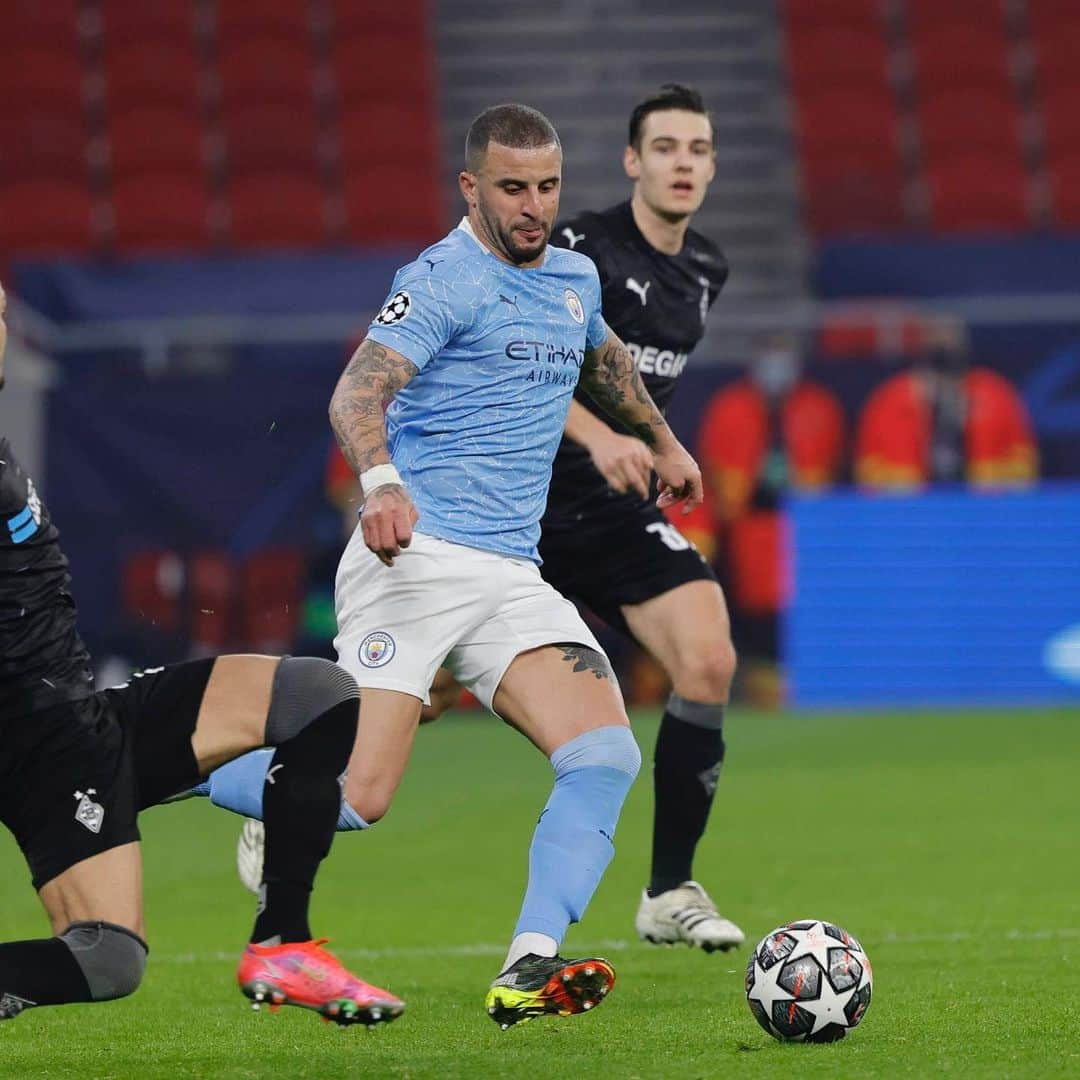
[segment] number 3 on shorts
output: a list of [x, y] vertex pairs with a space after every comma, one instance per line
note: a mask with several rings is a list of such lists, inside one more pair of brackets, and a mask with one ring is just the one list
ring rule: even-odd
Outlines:
[[670, 549], [674, 551], [682, 551], [691, 548], [691, 543], [674, 526], [666, 522], [652, 522], [645, 527], [647, 532], [658, 535], [661, 541]]

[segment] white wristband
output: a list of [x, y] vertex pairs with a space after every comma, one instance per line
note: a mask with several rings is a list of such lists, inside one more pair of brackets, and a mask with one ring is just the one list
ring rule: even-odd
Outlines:
[[363, 495], [365, 499], [375, 488], [389, 484], [402, 485], [402, 480], [396, 468], [392, 463], [377, 465], [360, 474], [359, 478]]

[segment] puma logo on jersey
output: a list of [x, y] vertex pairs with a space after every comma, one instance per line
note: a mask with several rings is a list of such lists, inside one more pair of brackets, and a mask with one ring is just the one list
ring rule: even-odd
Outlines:
[[517, 311], [519, 316], [522, 314], [515, 298], [510, 298], [499, 292], [499, 300], [504, 303], [513, 308]]
[[585, 239], [585, 234], [575, 234], [570, 227], [566, 227], [561, 230], [562, 235], [566, 237], [570, 249], [574, 249], [579, 241]]
[[647, 299], [646, 295], [652, 281], [646, 281], [643, 285], [637, 282], [634, 278], [631, 277], [626, 279], [626, 287], [638, 295], [641, 301], [642, 306], [646, 305]]

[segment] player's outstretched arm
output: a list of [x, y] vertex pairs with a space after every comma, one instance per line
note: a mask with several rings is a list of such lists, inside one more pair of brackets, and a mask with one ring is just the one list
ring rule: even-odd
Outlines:
[[388, 449], [384, 410], [386, 405], [418, 372], [416, 365], [396, 351], [368, 338], [357, 349], [338, 382], [331, 399], [329, 410], [331, 425], [346, 460], [360, 479], [364, 497], [361, 524], [366, 545], [387, 565], [409, 544], [418, 515], [408, 494], [392, 466]]
[[602, 345], [586, 352], [580, 378], [581, 386], [607, 414], [620, 421], [650, 449], [653, 455], [653, 465], [660, 481], [660, 495], [656, 504], [662, 508], [686, 500], [685, 513], [700, 504], [703, 498], [700, 472], [693, 458], [677, 440], [649, 394], [624, 343], [611, 330]]

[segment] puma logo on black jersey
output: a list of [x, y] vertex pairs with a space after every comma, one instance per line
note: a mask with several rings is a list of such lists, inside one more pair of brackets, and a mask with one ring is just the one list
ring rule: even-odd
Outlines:
[[646, 281], [643, 286], [637, 282], [632, 276], [626, 279], [626, 287], [637, 294], [640, 298], [642, 306], [646, 306], [647, 300], [646, 295], [652, 281]]
[[570, 249], [574, 249], [576, 247], [576, 243], [585, 238], [585, 234], [575, 234], [570, 226], [562, 229], [562, 233], [567, 239]]

